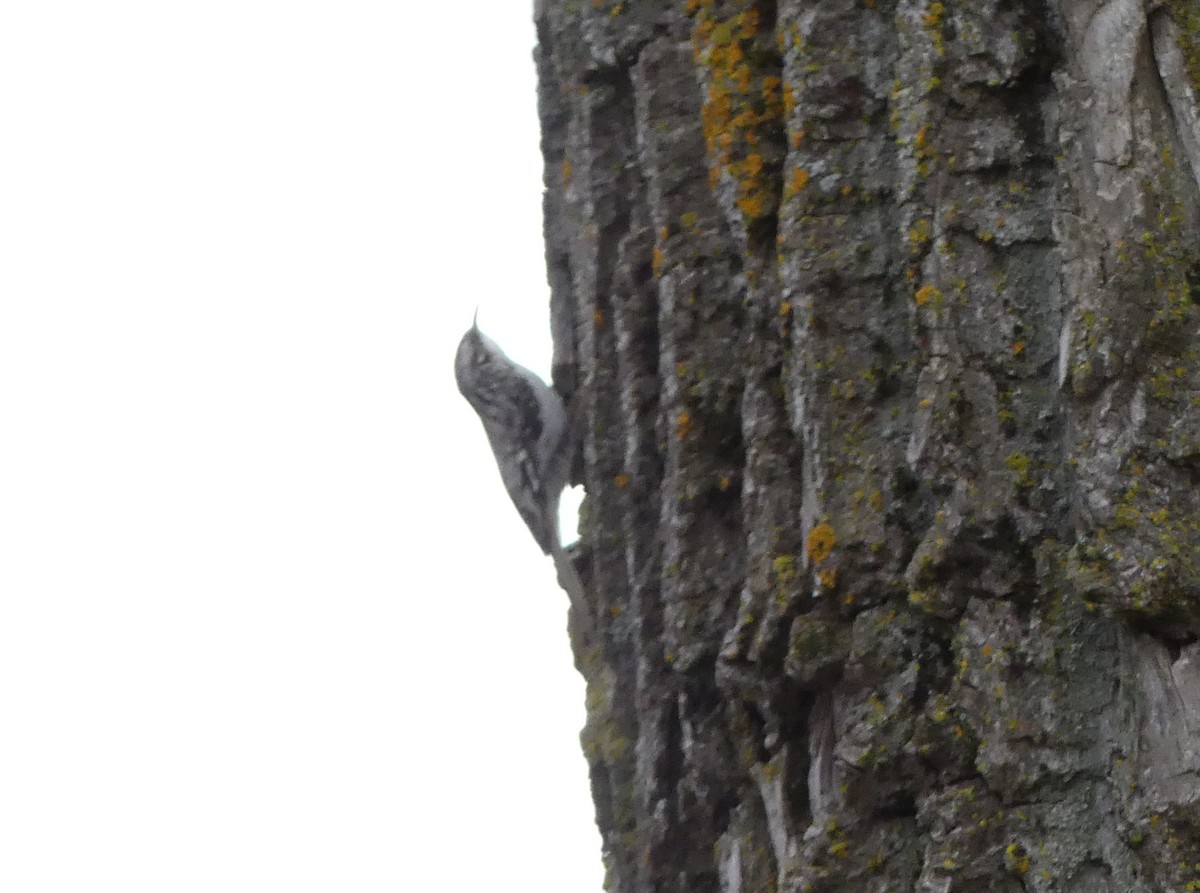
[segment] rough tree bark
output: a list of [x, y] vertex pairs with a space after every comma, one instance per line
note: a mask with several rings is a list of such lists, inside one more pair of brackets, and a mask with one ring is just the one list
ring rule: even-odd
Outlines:
[[578, 562], [603, 631], [598, 642], [575, 635], [578, 664], [589, 685], [584, 735], [610, 891], [1178, 891], [1200, 888], [1200, 369], [1197, 353], [1200, 196], [1200, 0], [540, 0], [536, 11], [556, 384], [582, 396], [585, 505]]

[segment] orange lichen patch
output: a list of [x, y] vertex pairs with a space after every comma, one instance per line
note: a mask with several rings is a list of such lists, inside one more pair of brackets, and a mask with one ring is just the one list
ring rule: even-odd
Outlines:
[[837, 568], [830, 568], [819, 571], [817, 575], [818, 582], [823, 589], [832, 589], [835, 587], [837, 578]]
[[690, 414], [686, 409], [679, 413], [676, 423], [676, 438], [681, 441], [687, 437], [691, 429], [692, 422]]
[[760, 22], [760, 14], [758, 8], [751, 8], [739, 14], [737, 19], [743, 38], [751, 38], [757, 35]]
[[561, 171], [563, 185], [566, 186], [571, 180], [573, 170], [573, 166], [569, 160], [563, 160]]
[[762, 86], [762, 94], [764, 106], [763, 114], [770, 118], [777, 119], [782, 117], [785, 111], [786, 101], [781, 89], [782, 81], [779, 77], [769, 76], [763, 79]]
[[791, 84], [786, 84], [783, 88], [783, 102], [785, 115], [790, 117], [795, 108], [796, 104], [795, 92]]
[[748, 64], [742, 64], [737, 67], [733, 74], [733, 76], [741, 92], [745, 93], [750, 91], [753, 74], [753, 72]]
[[935, 286], [931, 284], [927, 284], [916, 291], [914, 299], [918, 306], [923, 306], [932, 301], [937, 302], [941, 297], [940, 290]]
[[727, 492], [730, 488], [732, 484], [732, 477], [729, 475], [722, 475], [718, 483], [719, 490], [722, 492]]
[[631, 481], [630, 475], [623, 472], [616, 475], [613, 480], [615, 486], [619, 489], [625, 489]]
[[603, 327], [605, 320], [604, 313], [600, 310], [595, 310], [593, 313], [593, 322], [596, 327], [599, 328]]
[[727, 159], [728, 150], [732, 147], [733, 135], [729, 128], [733, 123], [732, 102], [729, 92], [715, 82], [708, 86], [701, 112], [701, 120], [710, 156], [716, 156], [720, 159]]
[[823, 522], [814, 527], [809, 533], [806, 543], [807, 555], [811, 561], [818, 564], [824, 561], [830, 554], [836, 542], [836, 536], [833, 529], [828, 523]]
[[1025, 348], [1025, 342], [1021, 341], [1016, 341], [1012, 346], [1012, 351], [1015, 356], [1019, 356], [1024, 352]]
[[927, 125], [922, 125], [918, 130], [914, 140], [914, 144], [917, 149], [925, 148], [927, 136]]
[[740, 211], [748, 218], [755, 219], [766, 216], [770, 198], [769, 194], [762, 190], [758, 190], [739, 196], [736, 203]]
[[779, 309], [779, 315], [782, 317], [786, 317], [791, 313], [793, 305], [790, 301], [784, 300], [786, 301], [781, 302]]
[[660, 278], [662, 267], [664, 260], [664, 255], [660, 247], [656, 244], [653, 249], [652, 254], [652, 273], [655, 278]]
[[804, 168], [797, 167], [792, 172], [788, 185], [788, 192], [789, 196], [795, 195], [805, 188], [810, 179], [810, 173]]
[[764, 73], [761, 60], [766, 49], [765, 38], [760, 32], [762, 15], [753, 0], [730, 0], [718, 11], [710, 0], [689, 0], [685, 8], [695, 17], [692, 35], [695, 59], [706, 71], [701, 120], [709, 161], [709, 183], [714, 188], [726, 179], [736, 185], [735, 202], [748, 223], [772, 215], [777, 207], [779, 186], [776, 149], [770, 137], [779, 132], [787, 101], [782, 80], [777, 73]]

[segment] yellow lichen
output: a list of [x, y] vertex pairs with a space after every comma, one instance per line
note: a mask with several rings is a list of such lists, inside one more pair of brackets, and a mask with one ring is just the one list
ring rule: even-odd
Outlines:
[[1031, 488], [1037, 483], [1031, 473], [1029, 456], [1022, 452], [1014, 452], [1005, 458], [1004, 463], [1007, 468], [1014, 473], [1015, 482], [1017, 486], [1024, 488]]
[[1027, 873], [1031, 864], [1031, 860], [1024, 848], [1015, 842], [1010, 844], [1005, 848], [1006, 861], [1010, 870], [1017, 874], [1023, 875]]

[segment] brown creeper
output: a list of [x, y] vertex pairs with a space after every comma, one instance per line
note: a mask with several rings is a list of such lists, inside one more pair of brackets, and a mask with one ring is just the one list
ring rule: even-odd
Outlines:
[[506, 490], [543, 552], [553, 556], [560, 585], [566, 590], [586, 641], [595, 641], [595, 630], [584, 596], [583, 585], [570, 554], [562, 547], [558, 527], [558, 502], [570, 475], [575, 445], [570, 415], [558, 394], [532, 372], [509, 359], [497, 345], [479, 330], [476, 321], [460, 341], [455, 358], [455, 373], [459, 390], [479, 415], [495, 457]]
[[473, 323], [459, 344], [455, 360], [455, 373], [459, 390], [479, 415], [491, 446], [506, 490], [545, 555], [551, 553], [558, 544], [558, 502], [571, 468], [571, 441], [566, 410], [559, 395], [529, 370], [510, 360], [502, 350]]

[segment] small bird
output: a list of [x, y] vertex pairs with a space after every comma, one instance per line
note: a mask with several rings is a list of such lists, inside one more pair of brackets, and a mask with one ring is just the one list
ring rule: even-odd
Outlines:
[[583, 585], [572, 559], [561, 543], [558, 520], [559, 501], [570, 475], [575, 445], [570, 416], [560, 396], [531, 371], [509, 359], [495, 342], [479, 330], [476, 319], [459, 343], [455, 359], [455, 375], [459, 390], [480, 417], [508, 494], [544, 554], [553, 555], [560, 585], [566, 590], [588, 640], [593, 640], [594, 625], [584, 597]]
[[495, 457], [506, 490], [544, 554], [550, 554], [558, 540], [557, 504], [570, 472], [570, 449], [567, 412], [559, 395], [531, 371], [509, 359], [494, 341], [480, 331], [475, 320], [458, 345], [455, 361], [455, 373], [459, 390], [479, 415]]

